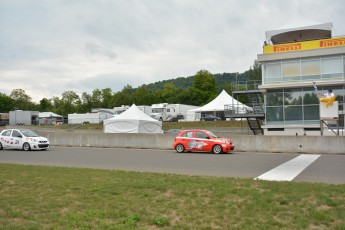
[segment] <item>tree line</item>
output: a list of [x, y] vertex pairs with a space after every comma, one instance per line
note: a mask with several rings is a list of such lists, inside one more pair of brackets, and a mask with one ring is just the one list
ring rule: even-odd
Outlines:
[[[7, 113], [14, 110], [28, 110], [44, 112], [53, 112], [65, 116], [72, 113], [83, 113], [90, 112], [92, 108], [112, 108], [124, 105], [150, 105], [163, 102], [185, 104], [200, 106], [206, 104], [215, 98], [221, 90], [225, 90], [231, 95], [235, 81], [256, 80], [261, 79], [261, 66], [255, 61], [253, 66], [247, 71], [241, 74], [237, 73], [212, 74], [206, 70], [200, 70], [194, 76], [163, 81], [141, 86], [137, 88], [127, 85], [120, 91], [114, 92], [109, 88], [92, 90], [92, 93], [83, 92], [80, 97], [75, 91], [67, 91], [63, 92], [61, 97], [43, 98], [37, 103], [32, 102], [32, 98], [22, 89], [13, 89], [9, 96], [0, 92], [0, 113]], [[245, 103], [246, 99], [242, 97], [241, 102]]]

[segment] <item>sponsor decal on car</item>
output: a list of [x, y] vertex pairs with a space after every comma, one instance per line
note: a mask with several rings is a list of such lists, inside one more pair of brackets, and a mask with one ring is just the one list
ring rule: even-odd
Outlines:
[[191, 140], [193, 141], [188, 142], [187, 146], [190, 148], [202, 149], [202, 147], [208, 145], [208, 144], [204, 142], [200, 142], [195, 140]]

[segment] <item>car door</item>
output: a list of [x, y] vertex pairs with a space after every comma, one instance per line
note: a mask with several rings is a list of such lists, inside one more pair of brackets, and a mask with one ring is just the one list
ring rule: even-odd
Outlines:
[[21, 149], [22, 147], [23, 139], [23, 135], [17, 130], [13, 130], [11, 135], [12, 147], [12, 148]]
[[209, 139], [210, 139], [208, 135], [205, 132], [201, 131], [196, 131], [196, 140], [200, 143], [198, 144], [199, 146], [199, 151], [203, 151], [208, 152], [210, 151], [212, 147], [211, 147]]
[[181, 137], [181, 141], [185, 147], [186, 150], [191, 150], [189, 151], [193, 150], [195, 141], [194, 132], [193, 130], [189, 131], [188, 131], [184, 133]]
[[6, 130], [2, 132], [0, 139], [1, 142], [3, 147], [6, 148], [11, 148], [11, 134], [12, 130]]

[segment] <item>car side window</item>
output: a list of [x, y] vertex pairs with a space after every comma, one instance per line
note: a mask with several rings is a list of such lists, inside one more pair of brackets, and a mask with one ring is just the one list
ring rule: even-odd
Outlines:
[[11, 130], [8, 130], [3, 133], [2, 132], [2, 136], [10, 136], [11, 132]]
[[20, 137], [23, 135], [19, 134], [21, 133], [16, 130], [13, 130], [12, 135], [12, 137]]
[[193, 131], [189, 131], [185, 133], [181, 136], [185, 137], [192, 138], [194, 133]]
[[196, 135], [197, 139], [198, 138], [206, 139], [206, 134], [202, 132], [197, 132]]

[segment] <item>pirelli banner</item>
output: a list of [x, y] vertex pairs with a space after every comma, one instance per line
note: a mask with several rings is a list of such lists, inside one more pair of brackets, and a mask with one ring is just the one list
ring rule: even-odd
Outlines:
[[264, 54], [282, 53], [287, 52], [299, 51], [317, 49], [334, 47], [345, 46], [345, 37], [336, 37], [338, 38], [325, 39], [321, 40], [317, 40], [301, 42], [282, 44], [274, 45], [270, 45], [264, 46]]

